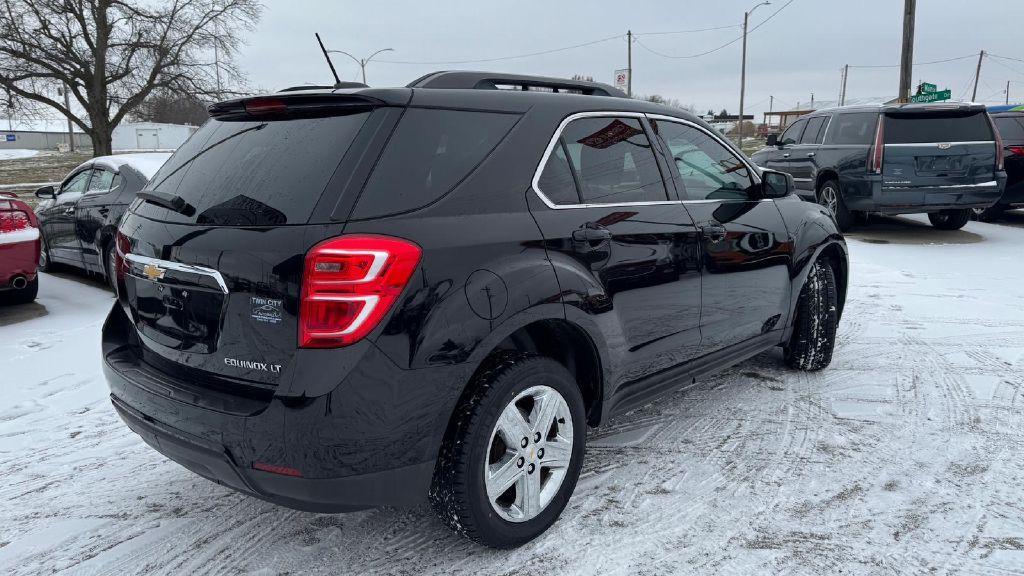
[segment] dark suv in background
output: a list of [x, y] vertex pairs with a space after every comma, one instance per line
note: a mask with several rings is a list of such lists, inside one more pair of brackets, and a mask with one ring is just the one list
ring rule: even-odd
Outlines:
[[998, 219], [1008, 210], [1024, 206], [1024, 106], [990, 106], [988, 110], [1002, 141], [1005, 159], [1005, 169], [1007, 176], [1005, 191], [996, 204], [989, 209], [976, 209], [975, 211], [981, 220], [989, 221]]
[[988, 209], [1000, 199], [1006, 180], [1003, 164], [1003, 150], [984, 106], [973, 104], [906, 104], [898, 105], [845, 107], [818, 111], [798, 119], [780, 136], [769, 136], [768, 146], [754, 154], [751, 159], [760, 166], [789, 173], [794, 177], [799, 194], [832, 209], [842, 231], [851, 228], [856, 213], [906, 214], [926, 212], [934, 227], [951, 230], [961, 228], [970, 219], [973, 209]]
[[759, 170], [704, 122], [683, 111], [632, 99], [604, 84], [464, 71], [427, 75], [404, 88], [291, 91], [215, 104], [210, 119], [159, 170], [129, 209], [117, 233], [117, 300], [103, 328], [103, 363], [114, 407], [129, 426], [161, 453], [202, 476], [258, 497], [299, 509], [333, 511], [415, 503], [428, 497], [446, 524], [484, 544], [509, 547], [536, 537], [555, 521], [572, 494], [583, 460], [587, 429], [706, 375], [777, 346], [794, 369], [817, 370], [829, 365], [849, 274], [845, 242], [825, 208], [798, 200], [785, 173]]

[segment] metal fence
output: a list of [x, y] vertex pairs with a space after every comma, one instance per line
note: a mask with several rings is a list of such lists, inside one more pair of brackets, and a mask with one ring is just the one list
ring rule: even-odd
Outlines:
[[[0, 150], [9, 149], [52, 150], [67, 149], [69, 144], [67, 132], [21, 131], [0, 131]], [[75, 149], [92, 149], [91, 140], [84, 134], [75, 133]]]

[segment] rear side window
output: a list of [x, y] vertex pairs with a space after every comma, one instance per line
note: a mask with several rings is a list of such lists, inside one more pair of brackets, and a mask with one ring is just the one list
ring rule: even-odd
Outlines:
[[420, 208], [444, 196], [467, 177], [491, 152], [510, 130], [520, 116], [511, 114], [452, 110], [411, 108], [406, 111], [362, 192], [354, 216], [358, 218], [368, 218], [403, 212]]
[[993, 135], [986, 112], [975, 112], [966, 115], [961, 113], [929, 114], [914, 113], [908, 114], [887, 114], [884, 127], [885, 143], [892, 144], [992, 141]]
[[213, 119], [204, 124], [161, 168], [147, 184], [146, 189], [180, 196], [195, 209], [189, 216], [148, 203], [142, 203], [136, 210], [142, 215], [168, 221], [230, 226], [256, 226], [306, 223], [338, 165], [371, 112], [361, 112], [348, 115], [261, 121], [229, 121]]
[[1003, 140], [1024, 141], [1024, 117], [1006, 116], [994, 116], [993, 120]]
[[800, 144], [817, 144], [821, 142], [820, 133], [828, 118], [826, 115], [821, 117], [816, 117], [809, 120], [807, 125], [800, 140]]
[[538, 184], [543, 193], [548, 199], [557, 204], [570, 204], [579, 203], [580, 199], [575, 181], [562, 140], [560, 138], [551, 154], [539, 179]]
[[[556, 165], [560, 160], [558, 148], [563, 148], [561, 158], [567, 158], [579, 187], [579, 197], [583, 203], [598, 204], [633, 202], [667, 201], [667, 193], [650, 143], [640, 122], [634, 118], [599, 117], [579, 119], [568, 124], [562, 132], [558, 146], [549, 159], [540, 182], [541, 191], [550, 198], [544, 182], [544, 172], [556, 173]], [[564, 191], [562, 197], [571, 198]]]
[[864, 113], [835, 114], [828, 126], [824, 141], [825, 144], [854, 145], [868, 145], [873, 143], [879, 114], [871, 112]]
[[112, 187], [111, 185], [114, 178], [114, 173], [107, 170], [99, 169], [95, 169], [88, 188], [88, 192], [106, 192]]

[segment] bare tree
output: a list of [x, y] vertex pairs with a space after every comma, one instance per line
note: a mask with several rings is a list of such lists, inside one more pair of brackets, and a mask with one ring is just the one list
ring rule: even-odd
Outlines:
[[199, 125], [206, 121], [209, 117], [207, 106], [198, 99], [188, 96], [182, 96], [166, 91], [161, 90], [153, 93], [129, 115], [130, 119], [148, 122]]
[[[240, 33], [251, 28], [257, 22], [263, 7], [255, 0], [0, 0], [0, 88], [15, 97], [53, 109], [70, 119], [91, 138], [94, 155], [110, 154], [113, 129], [156, 90], [165, 90], [185, 96], [219, 98], [234, 92], [224, 87], [238, 85], [244, 78], [232, 60], [241, 44]], [[55, 94], [62, 85], [69, 89], [74, 104], [68, 108]]]

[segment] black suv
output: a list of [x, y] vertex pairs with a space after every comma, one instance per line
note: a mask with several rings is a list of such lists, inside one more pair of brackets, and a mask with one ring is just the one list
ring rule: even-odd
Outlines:
[[423, 77], [404, 88], [292, 91], [213, 105], [210, 119], [162, 167], [128, 210], [118, 233], [118, 299], [103, 329], [103, 362], [115, 410], [156, 450], [204, 477], [272, 502], [304, 510], [341, 511], [430, 500], [446, 524], [484, 544], [505, 547], [525, 543], [554, 523], [572, 493], [582, 465], [587, 429], [706, 375], [778, 346], [791, 367], [815, 371], [829, 364], [847, 286], [847, 248], [828, 210], [791, 195], [791, 177], [757, 168], [701, 120], [677, 109], [633, 100], [607, 85], [535, 77], [444, 71]]
[[1016, 208], [1024, 207], [1024, 107], [998, 106], [1000, 107], [988, 107], [991, 117], [1001, 138], [1005, 157], [1005, 169], [1007, 176], [1006, 187], [1002, 196], [992, 208], [975, 210], [980, 220], [990, 221], [998, 219], [1003, 216], [1005, 211]]
[[856, 213], [908, 214], [926, 212], [934, 227], [950, 230], [959, 229], [969, 221], [973, 209], [988, 209], [1000, 198], [1007, 178], [1003, 169], [1003, 150], [984, 106], [975, 104], [905, 104], [899, 105], [845, 107], [818, 111], [796, 120], [780, 137], [769, 136], [768, 147], [754, 154], [751, 159], [760, 166], [789, 173], [794, 177], [799, 194], [830, 208], [843, 231], [851, 228]]

